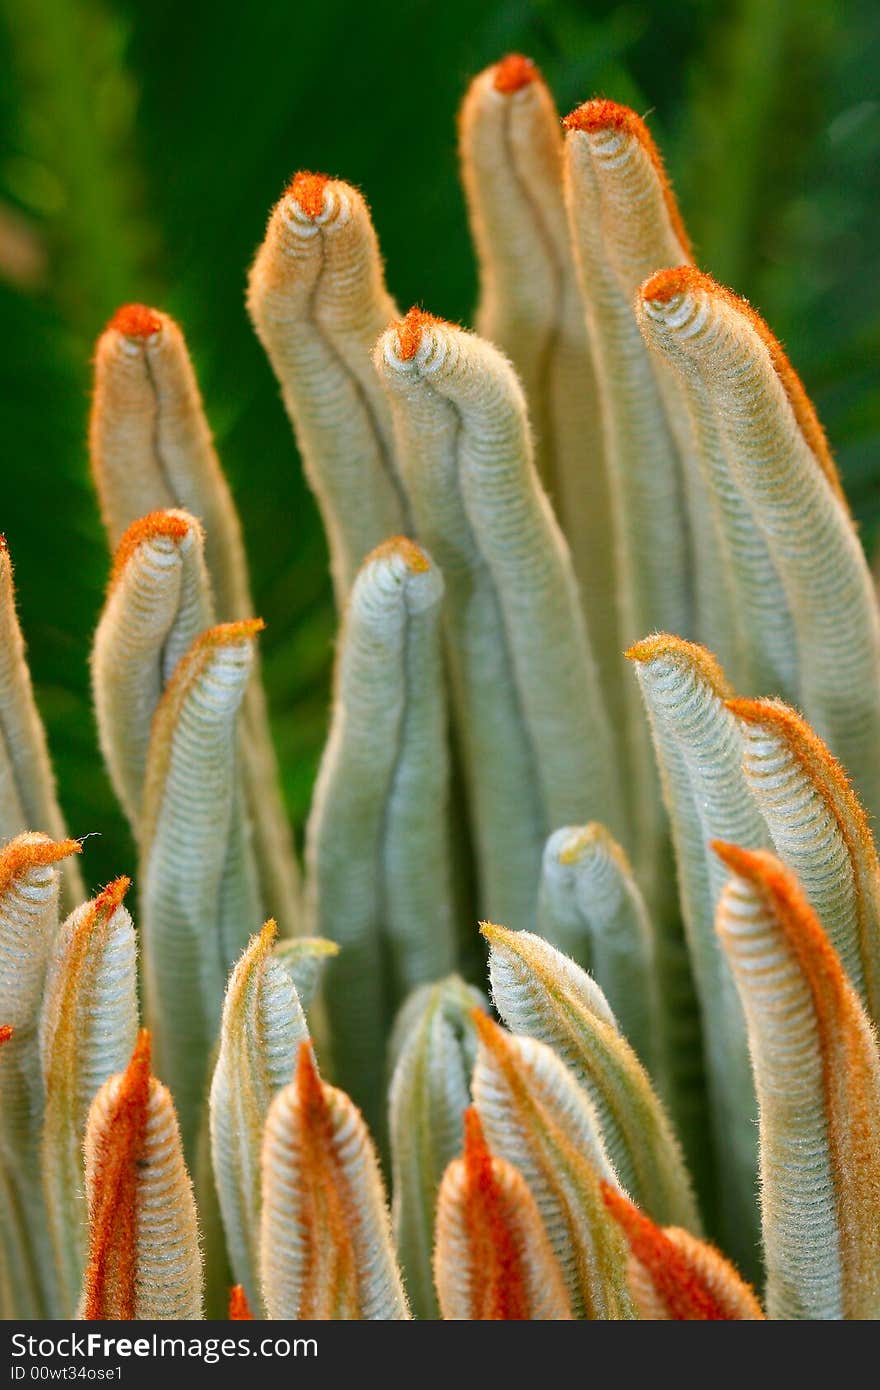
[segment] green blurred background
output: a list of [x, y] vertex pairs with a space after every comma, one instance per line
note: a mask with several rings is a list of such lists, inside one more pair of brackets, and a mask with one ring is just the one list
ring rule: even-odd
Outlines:
[[876, 371], [880, 333], [877, 231], [880, 184], [880, 9], [874, 0], [729, 0], [725, 3], [528, 0], [316, 0], [312, 3], [179, 0], [0, 0], [0, 151], [0, 314], [4, 349], [0, 369], [0, 522], [16, 565], [22, 623], [72, 834], [95, 832], [83, 864], [92, 885], [134, 867], [134, 853], [99, 763], [88, 691], [87, 656], [109, 566], [84, 453], [90, 354], [95, 335], [120, 302], [143, 299], [169, 310], [185, 326], [221, 454], [244, 520], [258, 609], [266, 619], [265, 667], [291, 814], [301, 829], [324, 731], [334, 624], [323, 539], [271, 375], [243, 311], [244, 276], [270, 206], [297, 167], [318, 169], [359, 183], [371, 203], [397, 298], [467, 322], [477, 290], [456, 166], [455, 112], [470, 75], [513, 48], [539, 61], [563, 111], [598, 92], [645, 112], [667, 159], [702, 266], [753, 300], [786, 343], [826, 423], [869, 548], [880, 523], [880, 401]]

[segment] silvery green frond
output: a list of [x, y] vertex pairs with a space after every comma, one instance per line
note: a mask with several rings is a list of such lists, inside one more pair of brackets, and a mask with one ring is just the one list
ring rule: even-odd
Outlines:
[[370, 366], [370, 354], [377, 338], [398, 311], [386, 288], [380, 252], [368, 209], [360, 193], [348, 183], [301, 171], [271, 213], [266, 236], [250, 271], [248, 305], [251, 318], [280, 384], [285, 405], [297, 437], [308, 481], [317, 498], [329, 544], [333, 579], [338, 608], [342, 613], [357, 573], [368, 553], [390, 536], [407, 530], [408, 508], [397, 466], [389, 406]]
[[213, 1171], [233, 1274], [255, 1308], [260, 1305], [259, 1244], [261, 1197], [261, 1147], [266, 1115], [274, 1094], [292, 1080], [299, 1044], [308, 1039], [308, 1028], [291, 974], [273, 950], [277, 929], [271, 919], [252, 940], [233, 970], [227, 988], [220, 1031], [219, 1050], [210, 1091], [210, 1128]]
[[200, 524], [183, 510], [153, 512], [133, 523], [125, 532], [116, 551], [109, 590], [95, 636], [92, 654], [92, 687], [101, 749], [114, 789], [137, 838], [152, 718], [163, 690], [176, 665], [199, 634], [214, 623], [213, 606], [204, 559], [204, 539]]
[[663, 1042], [654, 932], [650, 916], [624, 850], [599, 823], [565, 827], [552, 833], [544, 849], [538, 904], [539, 934], [589, 970], [610, 1003], [618, 1025], [656, 1081], [663, 1083]]
[[472, 1086], [475, 1106], [491, 1150], [519, 1169], [533, 1195], [564, 1278], [574, 1316], [591, 1319], [627, 1319], [635, 1316], [626, 1284], [626, 1258], [622, 1239], [606, 1210], [600, 1192], [601, 1179], [618, 1184], [602, 1137], [599, 1117], [588, 1095], [550, 1047], [529, 1037], [511, 1037], [481, 1013], [474, 1015], [480, 1042]]
[[[203, 525], [206, 560], [218, 620], [224, 623], [250, 620], [254, 613], [239, 519], [215, 449], [181, 328], [167, 315], [138, 304], [121, 307], [101, 336], [96, 347], [94, 392], [90, 426], [92, 471], [110, 544], [115, 550], [130, 525], [154, 511], [183, 508]], [[256, 678], [248, 688], [242, 723], [244, 794], [253, 829], [254, 849], [266, 904], [287, 935], [293, 933], [299, 921], [298, 870], [282, 800], [262, 684]]]
[[489, 968], [493, 1002], [501, 1017], [513, 1033], [534, 1037], [552, 1047], [587, 1092], [596, 1109], [609, 1159], [621, 1182], [656, 1222], [665, 1225], [681, 1225], [699, 1233], [700, 1221], [680, 1146], [664, 1109], [639, 1058], [623, 1036], [601, 988], [581, 968], [547, 942], [530, 933], [516, 933], [485, 923], [481, 929], [490, 946]]
[[435, 1214], [439, 1184], [448, 1165], [461, 1152], [463, 1140], [463, 1112], [470, 1103], [470, 1079], [476, 1054], [476, 1038], [470, 1011], [487, 1007], [483, 994], [454, 975], [438, 983], [420, 987], [407, 999], [396, 1021], [389, 1049], [392, 1068], [389, 1096], [389, 1128], [392, 1164], [392, 1221], [397, 1249], [414, 1315], [421, 1318], [437, 1318], [438, 1310], [432, 1268]]
[[[25, 653], [25, 646], [16, 611], [13, 569], [5, 538], [0, 535], [0, 845], [26, 832], [38, 831], [60, 842], [66, 840], [67, 832], [57, 797], [44, 728], [36, 705]], [[76, 860], [68, 858], [61, 866], [62, 904], [65, 911], [71, 911], [84, 897], [82, 877]]]
[[641, 321], [650, 345], [683, 376], [707, 391], [724, 426], [731, 466], [737, 482], [766, 541], [790, 605], [798, 676], [796, 697], [807, 718], [851, 774], [870, 814], [880, 810], [880, 615], [867, 563], [845, 501], [824, 433], [799, 380], [772, 333], [748, 305], [704, 275], [686, 268], [654, 275], [641, 289]]
[[568, 229], [562, 184], [563, 138], [554, 101], [536, 66], [516, 53], [480, 73], [471, 83], [460, 110], [460, 155], [470, 223], [479, 267], [480, 297], [475, 319], [476, 332], [508, 354], [523, 385], [534, 430], [536, 466], [566, 534], [585, 605], [587, 621], [609, 708], [616, 708], [623, 688], [621, 650], [617, 624], [612, 524], [595, 375]]
[[448, 973], [454, 962], [448, 811], [448, 762], [439, 624], [443, 583], [434, 562], [415, 543], [399, 537], [382, 545], [367, 559], [354, 584], [339, 651], [331, 727], [319, 774], [307, 834], [306, 856], [313, 927], [343, 948], [327, 969], [325, 995], [332, 1032], [335, 1073], [375, 1124], [382, 1111], [376, 1087], [385, 1065], [385, 1032], [397, 1003], [412, 986]]
[[880, 865], [868, 819], [842, 767], [802, 717], [777, 700], [735, 700], [729, 705], [742, 726], [745, 741], [743, 770], [770, 830], [777, 854], [797, 876], [849, 978], [861, 996], [876, 1025], [880, 1020]]
[[185, 1320], [202, 1318], [202, 1265], [196, 1209], [185, 1163], [174, 1107], [169, 1091], [151, 1075], [149, 1033], [142, 1029], [126, 1070], [108, 1079], [96, 1095], [89, 1112], [85, 1140], [85, 1168], [89, 1226], [89, 1249], [78, 1316], [87, 1320]]
[[394, 1254], [389, 1216], [378, 1159], [362, 1116], [346, 1094], [320, 1081], [308, 1042], [300, 1045], [296, 1079], [277, 1094], [268, 1112], [262, 1153], [263, 1209], [261, 1232], [262, 1296], [271, 1319], [334, 1319], [401, 1320], [410, 1316]]
[[434, 1265], [439, 1304], [444, 1320], [570, 1320], [571, 1314], [561, 1270], [554, 1255], [534, 1199], [518, 1169], [489, 1151], [476, 1110], [469, 1106], [464, 1115], [464, 1154], [450, 1163], [442, 1179], [437, 1204], [437, 1235]]
[[748, 1273], [753, 1269], [756, 1248], [755, 1205], [757, 1163], [754, 1092], [742, 1006], [714, 930], [715, 910], [727, 876], [708, 844], [714, 837], [757, 849], [769, 843], [768, 831], [742, 773], [743, 739], [738, 723], [726, 704], [732, 693], [718, 665], [705, 649], [662, 634], [637, 643], [628, 654], [634, 662], [652, 729], [675, 850], [681, 907], [701, 1011], [715, 1155], [720, 1176], [719, 1217], [726, 1247]]
[[41, 1145], [41, 1167], [47, 1220], [57, 1274], [60, 1317], [75, 1316], [86, 1261], [87, 1227], [84, 1193], [83, 1145], [89, 1109], [98, 1090], [109, 1077], [125, 1069], [135, 1044], [138, 1028], [136, 943], [132, 920], [122, 900], [130, 884], [122, 877], [72, 913], [61, 928], [50, 959], [42, 1009], [40, 1043], [44, 1099]]
[[453, 700], [473, 816], [482, 899], [490, 913], [514, 927], [533, 927], [541, 852], [546, 835], [556, 826], [595, 816], [625, 835], [620, 779], [612, 766], [610, 728], [580, 607], [569, 551], [537, 477], [523, 393], [509, 364], [495, 348], [475, 336], [414, 310], [380, 339], [373, 360], [389, 392], [395, 415], [400, 459], [418, 533], [443, 571], [446, 588], [444, 616]]
[[337, 943], [321, 937], [299, 937], [277, 942], [273, 948], [273, 955], [289, 974], [304, 1012], [308, 1011], [318, 995], [324, 972], [328, 964], [340, 951]]
[[4, 1318], [53, 1316], [55, 1301], [55, 1277], [48, 1240], [40, 1179], [39, 1143], [44, 1095], [40, 1063], [39, 1034], [40, 1010], [49, 958], [57, 934], [61, 860], [81, 849], [75, 840], [52, 841], [45, 835], [28, 832], [15, 838], [0, 851], [0, 1017], [12, 1033], [4, 1043], [0, 1065], [0, 1199], [5, 1203], [0, 1218], [4, 1268], [16, 1271], [15, 1280], [4, 1281]]
[[880, 1059], [875, 1032], [835, 952], [793, 874], [772, 855], [719, 844], [715, 847], [731, 878], [718, 907], [718, 930], [740, 991], [746, 1015], [760, 1107], [761, 1209], [767, 1272], [767, 1307], [770, 1318], [873, 1319], [880, 1317]]
[[202, 634], [178, 664], [158, 706], [153, 722], [143, 800], [140, 871], [145, 1011], [153, 1032], [158, 1069], [172, 1087], [178, 1109], [185, 1148], [191, 1162], [211, 1052], [219, 1026], [227, 975], [262, 916], [254, 861], [246, 831], [236, 739], [237, 717], [252, 668], [258, 622], [221, 625]]

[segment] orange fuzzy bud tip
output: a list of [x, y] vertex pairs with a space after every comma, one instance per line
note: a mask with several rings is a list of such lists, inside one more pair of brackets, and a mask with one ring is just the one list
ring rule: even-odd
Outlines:
[[640, 292], [643, 301], [664, 304], [679, 294], [701, 292], [740, 313], [749, 323], [765, 347], [794, 414], [798, 427], [840, 501], [847, 507], [836, 465], [821, 422], [799, 376], [793, 367], [784, 349], [765, 321], [745, 299], [719, 284], [709, 275], [691, 266], [682, 266], [657, 272], [644, 283]]
[[424, 573], [430, 571], [430, 563], [425, 553], [415, 542], [404, 536], [395, 536], [383, 542], [367, 555], [364, 561], [364, 566], [372, 562], [389, 556], [398, 555], [402, 558], [413, 573]]
[[150, 513], [132, 523], [124, 533], [117, 547], [114, 557], [110, 583], [111, 587], [125, 568], [131, 557], [142, 544], [161, 537], [167, 538], [175, 542], [182, 542], [188, 533], [190, 528], [186, 520], [181, 516], [168, 511], [159, 510]]
[[729, 1320], [728, 1315], [699, 1278], [696, 1272], [674, 1242], [652, 1221], [616, 1189], [602, 1180], [601, 1189], [604, 1202], [626, 1237], [632, 1253], [648, 1273], [657, 1293], [672, 1320]]
[[0, 895], [7, 891], [13, 882], [33, 868], [54, 864], [72, 854], [81, 853], [81, 844], [75, 840], [65, 840], [57, 842], [49, 840], [34, 840], [26, 835], [10, 842], [0, 854]]
[[426, 327], [441, 322], [436, 317], [414, 305], [397, 327], [398, 341], [398, 353], [401, 360], [408, 361], [414, 358], [421, 344], [423, 331]]
[[496, 91], [502, 94], [510, 95], [533, 83], [539, 76], [537, 68], [529, 58], [517, 53], [512, 53], [500, 61], [495, 67], [493, 84]]
[[690, 242], [658, 148], [644, 120], [630, 108], [606, 99], [594, 99], [583, 104], [563, 119], [565, 130], [587, 133], [614, 130], [637, 141], [652, 164], [661, 188], [673, 230], [685, 253], [690, 255]]
[[324, 174], [301, 171], [295, 175], [288, 189], [288, 194], [299, 206], [304, 215], [311, 218], [317, 218], [324, 210], [324, 190], [330, 178]]
[[127, 337], [138, 339], [146, 339], [158, 333], [162, 327], [162, 319], [155, 310], [141, 304], [127, 304], [118, 309], [108, 324], [108, 329], [114, 330]]
[[1, 1045], [9, 1041], [13, 1035], [14, 1030], [12, 1025], [5, 1024], [0, 1026], [0, 1045]]
[[118, 1320], [132, 1320], [135, 1315], [136, 1288], [137, 1202], [138, 1163], [143, 1147], [149, 1108], [151, 1076], [151, 1046], [149, 1031], [142, 1028], [99, 1140], [92, 1205], [90, 1210], [89, 1255], [84, 1282], [84, 1319], [89, 1320], [104, 1319], [112, 1307]]
[[95, 900], [95, 913], [105, 912], [109, 918], [120, 907], [131, 884], [131, 880], [126, 876], [120, 876], [105, 887], [97, 896]]
[[241, 1285], [236, 1285], [230, 1290], [229, 1309], [229, 1320], [254, 1320], [244, 1289]]

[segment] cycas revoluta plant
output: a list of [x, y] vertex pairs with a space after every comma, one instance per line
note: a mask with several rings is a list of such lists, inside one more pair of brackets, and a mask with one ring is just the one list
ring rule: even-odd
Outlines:
[[326, 527], [341, 628], [331, 725], [306, 835], [303, 894], [276, 783], [242, 540], [179, 328], [163, 314], [134, 304], [119, 311], [98, 343], [91, 440], [95, 482], [115, 559], [92, 658], [95, 709], [107, 768], [138, 847], [131, 915], [122, 878], [88, 902], [61, 818], [17, 628], [8, 555], [0, 556], [0, 1042], [2, 1310], [5, 1317], [194, 1318], [226, 1308], [231, 1318], [868, 1318], [880, 1316], [880, 871], [869, 819], [880, 807], [880, 619], [870, 577], [822, 428], [786, 355], [753, 308], [698, 270], [659, 156], [641, 119], [607, 100], [588, 102], [561, 123], [531, 62], [514, 55], [477, 77], [463, 104], [460, 151], [482, 282], [475, 333], [391, 303], [366, 203], [352, 186], [301, 172], [275, 207], [250, 275], [248, 308], [276, 375]]

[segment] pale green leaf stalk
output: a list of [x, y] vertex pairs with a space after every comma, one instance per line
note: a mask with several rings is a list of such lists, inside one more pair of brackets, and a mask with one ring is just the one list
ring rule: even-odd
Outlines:
[[470, 1011], [487, 1007], [483, 994], [454, 975], [438, 983], [418, 988], [405, 1003], [397, 1019], [390, 1044], [392, 1071], [389, 1095], [389, 1129], [392, 1163], [392, 1222], [397, 1250], [414, 1316], [436, 1320], [439, 1311], [433, 1276], [434, 1227], [439, 1185], [447, 1166], [461, 1153], [464, 1135], [462, 1115], [470, 1101], [470, 1079], [476, 1055], [476, 1038]]
[[[0, 535], [0, 845], [27, 831], [39, 831], [60, 842], [67, 838], [64, 818], [57, 797], [45, 732], [36, 704], [26, 658], [24, 641], [16, 612], [13, 570], [5, 538]], [[68, 860], [60, 866], [62, 889], [61, 903], [64, 911], [71, 911], [85, 896], [81, 873], [75, 860]]]
[[[95, 357], [95, 385], [90, 427], [90, 449], [93, 475], [110, 544], [115, 549], [131, 524], [156, 511], [183, 508], [204, 526], [206, 564], [219, 622], [251, 621], [254, 612], [239, 519], [213, 444], [194, 372], [181, 331], [171, 317], [137, 304], [120, 309], [98, 341]], [[242, 723], [243, 758], [242, 779], [266, 910], [276, 918], [284, 935], [293, 934], [299, 927], [299, 874], [282, 799], [262, 683], [257, 677], [249, 684]]]
[[627, 653], [634, 662], [652, 730], [676, 854], [680, 902], [700, 1005], [716, 1163], [719, 1175], [719, 1219], [725, 1246], [747, 1272], [754, 1269], [758, 1235], [756, 1227], [756, 1108], [744, 1018], [738, 994], [714, 932], [715, 909], [727, 876], [708, 847], [710, 839], [721, 838], [754, 849], [769, 844], [768, 831], [742, 773], [743, 738], [736, 719], [725, 705], [732, 693], [721, 670], [706, 649], [662, 634], [638, 643]]
[[625, 837], [623, 796], [613, 764], [611, 734], [580, 607], [570, 555], [535, 470], [524, 398], [512, 369], [496, 349], [476, 337], [415, 310], [380, 339], [374, 358], [394, 405], [401, 461], [418, 533], [442, 569], [446, 586], [445, 620], [452, 693], [471, 804], [483, 901], [494, 916], [514, 927], [533, 927], [543, 841], [555, 826], [596, 816]]
[[175, 1094], [186, 1154], [195, 1162], [196, 1137], [212, 1049], [218, 1032], [227, 974], [260, 922], [261, 907], [252, 852], [247, 838], [238, 757], [237, 718], [252, 669], [257, 622], [216, 626], [200, 636], [177, 666], [154, 715], [144, 791], [140, 869], [145, 1014], [154, 1036], [158, 1069]]
[[489, 969], [493, 1002], [504, 1022], [514, 1033], [532, 1037], [551, 1046], [588, 1093], [596, 1109], [609, 1158], [623, 1186], [657, 1223], [685, 1227], [699, 1234], [700, 1221], [683, 1156], [672, 1126], [643, 1065], [621, 1032], [602, 990], [586, 972], [547, 942], [530, 933], [516, 933], [485, 923], [481, 929], [490, 946]]
[[89, 1219], [89, 1251], [78, 1316], [87, 1320], [195, 1320], [203, 1318], [203, 1274], [196, 1209], [170, 1092], [150, 1072], [150, 1033], [142, 1029], [126, 1070], [103, 1083], [88, 1113], [85, 1142], [86, 1193]]
[[777, 700], [734, 700], [729, 706], [740, 722], [744, 736], [744, 773], [770, 830], [776, 852], [798, 878], [850, 980], [859, 993], [876, 1026], [880, 1020], [880, 865], [869, 822], [843, 768], [800, 715]]
[[381, 546], [366, 562], [355, 583], [344, 625], [336, 674], [334, 711], [308, 826], [306, 855], [312, 923], [316, 930], [338, 942], [342, 950], [327, 970], [325, 994], [332, 1031], [335, 1074], [365, 1110], [372, 1125], [382, 1116], [376, 1080], [384, 1074], [386, 1030], [398, 1002], [413, 986], [449, 973], [454, 963], [448, 822], [448, 764], [439, 621], [443, 584], [434, 562], [414, 543], [400, 537]]
[[459, 119], [462, 175], [479, 271], [480, 295], [474, 323], [478, 333], [506, 353], [516, 369], [529, 404], [537, 468], [569, 542], [608, 708], [617, 708], [623, 693], [623, 664], [617, 626], [612, 523], [595, 376], [568, 229], [562, 184], [563, 136], [553, 98], [535, 66], [527, 58], [515, 54], [477, 75], [464, 98]]
[[92, 687], [101, 749], [117, 796], [137, 838], [152, 719], [161, 695], [177, 663], [199, 634], [215, 622], [204, 555], [204, 539], [200, 524], [185, 511], [154, 512], [130, 525], [117, 548], [107, 599], [95, 635], [92, 654]]
[[474, 1015], [480, 1042], [472, 1086], [475, 1104], [491, 1150], [519, 1169], [534, 1197], [552, 1247], [561, 1268], [575, 1318], [624, 1320], [635, 1316], [626, 1282], [626, 1254], [622, 1238], [607, 1212], [600, 1191], [601, 1180], [620, 1185], [605, 1148], [597, 1111], [583, 1088], [548, 1045], [530, 1038], [510, 1036], [480, 1013]]
[[607, 998], [621, 1030], [652, 1077], [663, 1084], [663, 1041], [654, 934], [649, 914], [625, 852], [604, 827], [595, 822], [583, 827], [565, 826], [549, 837], [543, 856], [538, 905], [539, 934], [590, 972]]
[[250, 316], [280, 384], [285, 405], [296, 434], [307, 478], [317, 499], [328, 540], [335, 597], [341, 614], [362, 562], [383, 540], [408, 529], [408, 508], [397, 465], [389, 407], [369, 361], [374, 343], [398, 310], [387, 291], [375, 232], [363, 196], [348, 183], [301, 171], [272, 212], [265, 239], [250, 271], [248, 301]]
[[233, 1276], [242, 1285], [253, 1308], [260, 1306], [259, 1243], [261, 1200], [261, 1149], [264, 1125], [271, 1099], [293, 1076], [299, 1044], [308, 1039], [308, 1028], [292, 977], [272, 949], [278, 930], [271, 919], [252, 940], [230, 976], [223, 1010], [219, 1051], [210, 1092], [210, 1129], [213, 1170]]
[[136, 941], [131, 917], [121, 902], [130, 882], [124, 877], [110, 884], [100, 895], [74, 911], [63, 924], [50, 960], [42, 1009], [40, 1044], [44, 1097], [41, 1149], [41, 1168], [47, 1220], [57, 1275], [59, 1316], [75, 1317], [87, 1256], [87, 1218], [83, 1148], [89, 1107], [103, 1083], [126, 1067], [137, 1039], [138, 1025]]
[[870, 815], [880, 812], [880, 615], [867, 563], [844, 499], [825, 436], [801, 384], [771, 332], [750, 307], [707, 277], [691, 270], [657, 274], [641, 288], [641, 324], [651, 346], [683, 376], [706, 388], [724, 425], [735, 478], [764, 534], [789, 602], [794, 626], [798, 673], [797, 704], [850, 773]]
[[263, 1298], [271, 1319], [328, 1319], [399, 1320], [411, 1317], [394, 1253], [385, 1192], [377, 1156], [362, 1116], [346, 1094], [320, 1081], [308, 1042], [301, 1044], [295, 1081], [277, 1093], [268, 1112], [262, 1153], [263, 1197], [261, 1260]]
[[760, 1108], [762, 1226], [767, 1270], [766, 1310], [772, 1319], [880, 1319], [880, 1062], [876, 1034], [837, 956], [794, 876], [773, 855], [718, 844], [717, 851], [732, 876], [719, 904], [718, 931], [740, 990], [747, 1019]]
[[43, 1101], [43, 1089], [39, 1050], [39, 1018], [48, 960], [57, 934], [61, 860], [80, 849], [77, 842], [66, 840], [56, 842], [41, 834], [25, 833], [13, 840], [0, 852], [0, 1020], [13, 1031], [0, 1056], [0, 1196], [5, 1204], [0, 1216], [0, 1247], [2, 1254], [3, 1317], [37, 1318], [55, 1315], [55, 1276], [48, 1239], [41, 1186], [39, 1149]]

